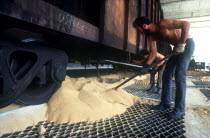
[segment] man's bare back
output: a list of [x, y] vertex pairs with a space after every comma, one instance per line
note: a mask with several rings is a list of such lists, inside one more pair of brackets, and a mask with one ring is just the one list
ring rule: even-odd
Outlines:
[[[156, 59], [157, 61], [163, 59], [164, 57], [166, 57], [161, 54], [157, 52]], [[158, 65], [157, 63], [157, 67], [158, 67], [164, 64], [166, 62], [164, 61], [160, 62]]]
[[[183, 21], [169, 20], [165, 19], [160, 21], [156, 23], [155, 24], [156, 30], [155, 32], [148, 35], [152, 37], [154, 41], [163, 41], [171, 44], [184, 43], [185, 43], [186, 39], [189, 38], [190, 38], [189, 32], [187, 31], [183, 31], [183, 35], [186, 35], [183, 39], [182, 34], [182, 29], [189, 28], [189, 26], [188, 22]], [[179, 28], [181, 29], [178, 29]]]

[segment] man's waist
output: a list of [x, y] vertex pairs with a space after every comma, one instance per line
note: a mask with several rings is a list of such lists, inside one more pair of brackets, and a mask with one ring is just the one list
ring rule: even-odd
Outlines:
[[188, 40], [189, 41], [193, 40], [193, 38], [191, 37], [189, 38], [187, 38], [185, 42], [186, 44]]
[[[186, 39], [185, 42], [186, 43], [193, 40], [193, 39], [194, 38], [190, 37]], [[179, 44], [177, 43], [173, 44], [170, 45], [176, 46]]]

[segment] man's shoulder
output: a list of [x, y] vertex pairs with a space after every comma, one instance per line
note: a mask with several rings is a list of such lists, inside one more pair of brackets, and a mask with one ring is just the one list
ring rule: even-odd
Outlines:
[[162, 19], [159, 21], [158, 22], [162, 23], [163, 22], [167, 22], [176, 21], [172, 19]]
[[190, 23], [187, 21], [178, 20], [168, 19], [162, 19], [159, 21], [155, 23], [159, 26], [163, 26], [167, 25], [167, 26], [172, 24], [177, 25], [177, 24]]
[[173, 22], [173, 20], [169, 19], [162, 19], [159, 21], [155, 23], [158, 25], [163, 25], [167, 23]]

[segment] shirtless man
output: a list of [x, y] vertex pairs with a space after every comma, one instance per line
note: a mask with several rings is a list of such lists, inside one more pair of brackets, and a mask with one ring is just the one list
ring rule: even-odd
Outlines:
[[[165, 61], [163, 61], [160, 63], [150, 71], [150, 84], [151, 86], [147, 91], [159, 94], [163, 93], [162, 92], [162, 78], [163, 72], [165, 68]], [[141, 50], [140, 54], [141, 60], [133, 60], [133, 62], [139, 64], [147, 62], [147, 61], [149, 57], [150, 53], [147, 49], [142, 49], [144, 50]], [[163, 59], [164, 57], [163, 55], [157, 52], [156, 58], [155, 61]], [[158, 75], [157, 84], [155, 87], [155, 76], [158, 71]]]
[[[147, 61], [146, 66], [147, 67], [152, 64], [156, 57], [157, 53], [156, 45], [156, 41], [161, 41], [169, 43], [175, 46], [174, 49], [174, 55], [168, 61], [165, 68], [163, 75], [163, 82], [162, 91], [161, 102], [154, 110], [163, 110], [171, 108], [172, 94], [172, 80], [175, 73], [176, 93], [174, 110], [166, 116], [170, 119], [179, 119], [185, 115], [185, 109], [186, 87], [186, 73], [192, 54], [193, 54], [195, 45], [193, 40], [189, 34], [190, 23], [186, 21], [183, 21], [164, 19], [156, 23], [151, 23], [147, 17], [143, 16], [138, 18], [134, 21], [133, 25], [140, 33], [144, 33], [147, 37], [149, 42], [150, 50], [150, 55]], [[142, 69], [142, 73], [148, 72], [147, 68]]]

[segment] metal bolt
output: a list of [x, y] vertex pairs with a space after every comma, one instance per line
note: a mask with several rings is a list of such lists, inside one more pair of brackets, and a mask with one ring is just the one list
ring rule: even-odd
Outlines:
[[55, 69], [54, 76], [56, 81], [61, 82], [65, 79], [66, 75], [66, 70], [64, 68], [60, 67], [59, 67]]

